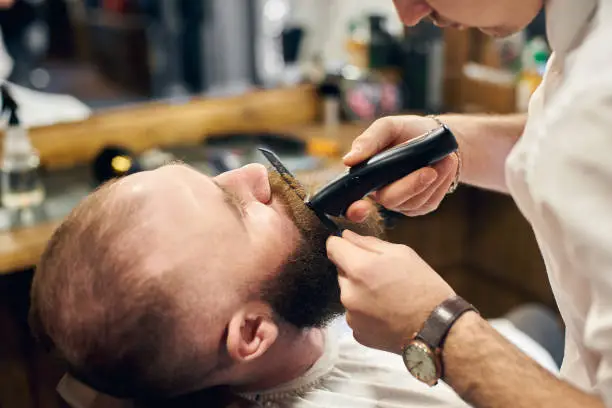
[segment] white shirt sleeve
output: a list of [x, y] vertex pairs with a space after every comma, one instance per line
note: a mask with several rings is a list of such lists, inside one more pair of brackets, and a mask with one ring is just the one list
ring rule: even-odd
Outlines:
[[607, 407], [612, 407], [612, 73], [602, 76], [592, 75], [587, 79], [583, 72], [574, 76], [581, 78], [581, 85], [551, 104], [543, 121], [543, 126], [538, 130], [547, 141], [536, 144], [538, 161], [532, 164], [534, 170], [531, 174], [530, 185], [534, 186], [534, 199], [544, 226], [554, 238], [557, 253], [562, 253], [569, 264], [562, 268], [568, 271], [564, 276], [550, 276], [563, 283], [567, 292], [583, 291], [580, 297], [584, 302], [571, 302], [567, 306], [582, 321], [580, 333], [573, 333], [575, 340], [583, 346], [582, 359], [593, 368], [590, 380], [594, 390], [602, 396]]

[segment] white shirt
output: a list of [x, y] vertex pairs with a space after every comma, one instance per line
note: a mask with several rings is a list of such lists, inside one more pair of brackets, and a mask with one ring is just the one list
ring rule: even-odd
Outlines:
[[[326, 349], [323, 355], [309, 371], [297, 379], [270, 390], [244, 395], [248, 399], [258, 402], [260, 406], [267, 408], [400, 408], [410, 407], [421, 408], [447, 407], [468, 408], [467, 404], [446, 384], [440, 383], [432, 388], [418, 381], [408, 373], [401, 359], [398, 355], [367, 348], [356, 342], [350, 332], [340, 333], [339, 340], [335, 339], [334, 331], [330, 329], [326, 338]], [[550, 371], [556, 373], [555, 363], [547, 352], [537, 343], [514, 327], [511, 322], [504, 319], [496, 319], [489, 321], [496, 330], [525, 353]]]
[[507, 160], [507, 184], [521, 210], [531, 223], [545, 262], [553, 291], [566, 326], [566, 352], [561, 374], [568, 381], [585, 390], [601, 395], [607, 407], [612, 407], [612, 0], [550, 0], [547, 7], [548, 37], [554, 52], [543, 82], [530, 101], [529, 117], [524, 133]]
[[[407, 407], [422, 408], [469, 408], [448, 385], [441, 383], [437, 387], [431, 388], [419, 382], [408, 373], [400, 356], [364, 347], [355, 341], [343, 318], [339, 319], [326, 333], [324, 353], [316, 363], [302, 376], [272, 389], [241, 395], [247, 399], [253, 401], [253, 405], [268, 408], [401, 408]], [[115, 400], [96, 392], [66, 376], [57, 388], [61, 396], [74, 408], [132, 408], [131, 402]], [[490, 321], [493, 327], [521, 350], [550, 371], [556, 374], [555, 364], [551, 357], [541, 346], [514, 327], [509, 321], [502, 319]]]

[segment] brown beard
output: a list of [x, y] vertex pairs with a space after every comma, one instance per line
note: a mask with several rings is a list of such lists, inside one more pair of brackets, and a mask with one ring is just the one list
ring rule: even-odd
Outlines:
[[[326, 240], [332, 233], [303, 202], [298, 196], [293, 188], [288, 185], [276, 171], [270, 169], [269, 178], [273, 196], [281, 201], [300, 232], [300, 241], [294, 251], [280, 271], [275, 277], [264, 283], [262, 290], [262, 298], [270, 304], [279, 318], [299, 328], [323, 327], [331, 320], [345, 311], [340, 300], [340, 289], [338, 284], [336, 267], [326, 256]], [[342, 218], [335, 218], [336, 223], [343, 229], [349, 229], [360, 234], [381, 237], [383, 233], [382, 219], [378, 213], [373, 213], [364, 223], [354, 223]]]

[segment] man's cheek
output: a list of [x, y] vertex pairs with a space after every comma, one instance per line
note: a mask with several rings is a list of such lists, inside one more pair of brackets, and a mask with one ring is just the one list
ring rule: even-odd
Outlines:
[[298, 231], [295, 225], [288, 216], [279, 213], [268, 206], [258, 203], [246, 207], [247, 217], [251, 225], [250, 229], [269, 245], [273, 242], [277, 243], [279, 242], [287, 244], [296, 239], [299, 235]]

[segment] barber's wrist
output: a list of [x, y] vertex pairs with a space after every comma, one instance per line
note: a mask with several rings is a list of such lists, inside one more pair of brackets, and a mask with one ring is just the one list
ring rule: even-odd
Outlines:
[[[456, 164], [456, 168], [455, 168], [452, 182], [446, 194], [451, 194], [455, 192], [459, 186], [461, 181], [460, 179], [462, 171], [462, 151], [461, 146], [456, 135], [455, 136], [456, 141], [457, 139], [458, 149], [452, 154], [455, 156]], [[429, 115], [428, 118], [432, 119], [436, 124], [436, 125], [441, 127], [443, 126], [449, 128], [452, 132], [452, 128], [442, 118], [436, 115]]]
[[449, 330], [442, 353], [442, 358], [445, 364], [445, 376], [443, 379], [447, 382], [451, 382], [454, 375], [460, 375], [461, 371], [467, 369], [469, 370], [469, 366], [464, 366], [466, 355], [477, 358], [478, 352], [478, 344], [482, 340], [483, 334], [488, 327], [488, 323], [476, 311], [469, 311], [462, 315]]
[[474, 330], [482, 324], [486, 324], [486, 322], [477, 311], [468, 311], [458, 318], [448, 332], [446, 340], [446, 346], [452, 348], [459, 339], [467, 340], [466, 339], [470, 340], [473, 336]]
[[421, 328], [404, 347], [402, 355], [407, 369], [417, 379], [431, 386], [435, 385], [444, 375], [444, 353], [445, 343], [450, 331], [461, 319], [464, 315], [471, 312], [478, 313], [474, 306], [459, 296], [455, 295], [441, 302], [430, 314]]
[[459, 146], [458, 151], [460, 155], [461, 169], [459, 176], [459, 182], [465, 184], [471, 184], [471, 175], [474, 171], [474, 166], [478, 150], [478, 146], [474, 146], [481, 138], [477, 136], [487, 132], [488, 124], [485, 116], [457, 114], [446, 114], [437, 116], [441, 122], [445, 123], [453, 133]]

